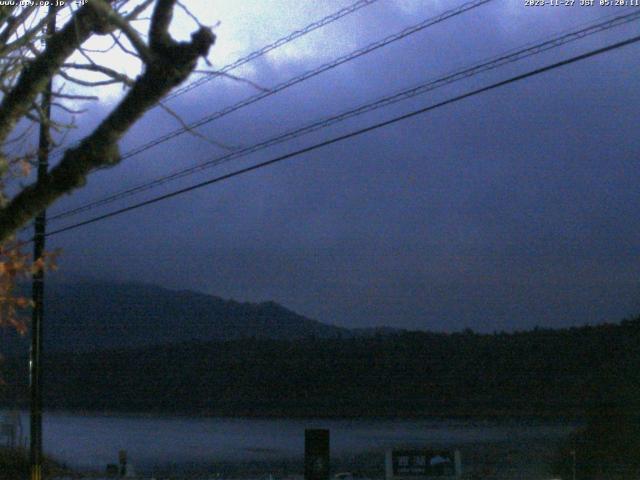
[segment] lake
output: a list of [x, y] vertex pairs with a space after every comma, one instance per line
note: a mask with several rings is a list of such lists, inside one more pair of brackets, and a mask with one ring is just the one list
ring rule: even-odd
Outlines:
[[[556, 442], [570, 433], [577, 426], [571, 423], [528, 420], [508, 420], [500, 421], [433, 419], [359, 419], [355, 420], [211, 418], [157, 417], [134, 415], [119, 415], [109, 416], [93, 414], [45, 413], [43, 423], [45, 452], [58, 460], [78, 469], [102, 471], [107, 463], [117, 463], [118, 450], [126, 450], [130, 460], [139, 471], [150, 471], [170, 465], [179, 466], [213, 465], [219, 463], [264, 463], [287, 461], [302, 465], [304, 449], [304, 429], [309, 428], [330, 428], [332, 458], [346, 458], [384, 450], [396, 446], [462, 446], [472, 444], [508, 442], [514, 444], [526, 444], [533, 440]], [[22, 412], [23, 427], [28, 430], [28, 414]]]

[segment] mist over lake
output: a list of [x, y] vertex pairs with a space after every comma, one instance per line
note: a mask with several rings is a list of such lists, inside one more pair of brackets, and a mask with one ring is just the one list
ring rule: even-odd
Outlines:
[[[302, 470], [304, 450], [304, 429], [309, 428], [329, 428], [331, 433], [331, 459], [347, 458], [368, 453], [379, 453], [382, 464], [382, 452], [388, 448], [402, 446], [434, 446], [459, 447], [469, 444], [495, 443], [508, 441], [517, 444], [536, 439], [555, 442], [575, 430], [576, 423], [535, 420], [507, 420], [497, 421], [475, 420], [425, 419], [418, 420], [362, 419], [353, 420], [209, 418], [80, 415], [68, 413], [44, 413], [44, 442], [46, 453], [74, 468], [85, 470], [103, 470], [108, 463], [117, 463], [118, 450], [127, 450], [130, 461], [138, 471], [150, 471], [170, 465], [190, 467], [213, 465], [219, 462], [298, 462]], [[28, 413], [22, 412], [23, 427], [28, 427]]]

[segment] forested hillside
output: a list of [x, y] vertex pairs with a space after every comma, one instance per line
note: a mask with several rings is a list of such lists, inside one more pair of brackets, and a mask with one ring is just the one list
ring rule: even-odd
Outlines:
[[[635, 408], [627, 391], [636, 389], [640, 381], [640, 319], [620, 323], [559, 330], [538, 329], [522, 333], [482, 335], [471, 332], [444, 334], [413, 332], [365, 337], [291, 340], [248, 339], [101, 351], [90, 353], [64, 353], [47, 355], [45, 362], [45, 404], [49, 408], [108, 411], [133, 411], [222, 415], [301, 415], [328, 416], [345, 415], [512, 415], [579, 416], [599, 405], [622, 409]], [[7, 360], [3, 369], [9, 383], [3, 389], [3, 402], [23, 401], [26, 397], [26, 359]]]
[[[307, 337], [332, 337], [349, 334], [349, 330], [304, 317], [274, 302], [249, 303], [236, 301], [187, 290], [177, 291], [146, 284], [99, 282], [78, 282], [66, 284], [51, 283], [46, 290], [46, 320], [44, 324], [44, 339], [46, 352], [79, 352], [118, 348], [131, 348], [198, 340], [225, 340], [246, 338], [296, 339]], [[28, 338], [20, 337], [10, 329], [1, 329], [0, 334], [0, 353], [7, 355], [26, 353], [29, 345]]]

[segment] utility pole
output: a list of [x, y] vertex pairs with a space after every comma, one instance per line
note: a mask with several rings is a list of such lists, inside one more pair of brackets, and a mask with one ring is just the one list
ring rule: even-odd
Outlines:
[[[30, 387], [30, 480], [43, 480], [42, 466], [43, 462], [42, 447], [42, 332], [44, 289], [44, 268], [34, 271], [32, 279], [32, 299], [34, 304], [32, 314], [30, 359], [29, 363]], [[51, 114], [52, 79], [50, 80], [42, 94], [41, 107], [44, 117], [40, 125], [39, 135], [37, 181], [44, 181], [48, 171], [48, 156], [50, 148], [50, 129], [49, 122]], [[35, 217], [34, 236], [34, 262], [43, 257], [45, 245], [46, 209]], [[50, 16], [47, 25], [46, 34], [49, 38], [54, 32], [56, 27], [56, 8], [51, 1], [48, 12]]]

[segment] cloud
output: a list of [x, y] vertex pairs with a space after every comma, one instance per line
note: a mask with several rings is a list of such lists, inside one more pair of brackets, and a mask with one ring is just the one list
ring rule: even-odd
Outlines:
[[[470, 327], [484, 331], [540, 326], [561, 326], [620, 319], [637, 309], [638, 248], [640, 235], [637, 186], [640, 176], [636, 160], [640, 144], [634, 129], [640, 97], [634, 82], [639, 50], [635, 46], [502, 88], [266, 169], [51, 239], [52, 245], [65, 247], [62, 265], [65, 275], [90, 271], [103, 277], [151, 282], [177, 288], [193, 288], [243, 300], [276, 300], [312, 318], [348, 326], [382, 325], [449, 330]], [[350, 63], [203, 127], [201, 134], [234, 145], [246, 145], [490, 56], [614, 12], [604, 9], [528, 10], [508, 2], [495, 2]], [[300, 49], [252, 63], [251, 79], [268, 87], [319, 64], [332, 55], [371, 41], [432, 14], [418, 5], [379, 3], [301, 43]], [[161, 188], [140, 198], [163, 193], [441, 100], [474, 88], [619, 39], [635, 30], [630, 25], [399, 104]], [[185, 135], [93, 177], [87, 188], [55, 208], [61, 209], [223, 153], [197, 137]], [[226, 3], [211, 14], [221, 20], [220, 39], [229, 36], [247, 51], [336, 8], [338, 4], [302, 6], [300, 2], [246, 2], [234, 10]], [[252, 86], [232, 81], [214, 81], [171, 102], [183, 118], [196, 119], [257, 92]], [[123, 151], [177, 127], [174, 119], [155, 110], [126, 137]], [[330, 43], [344, 31], [344, 41]]]

